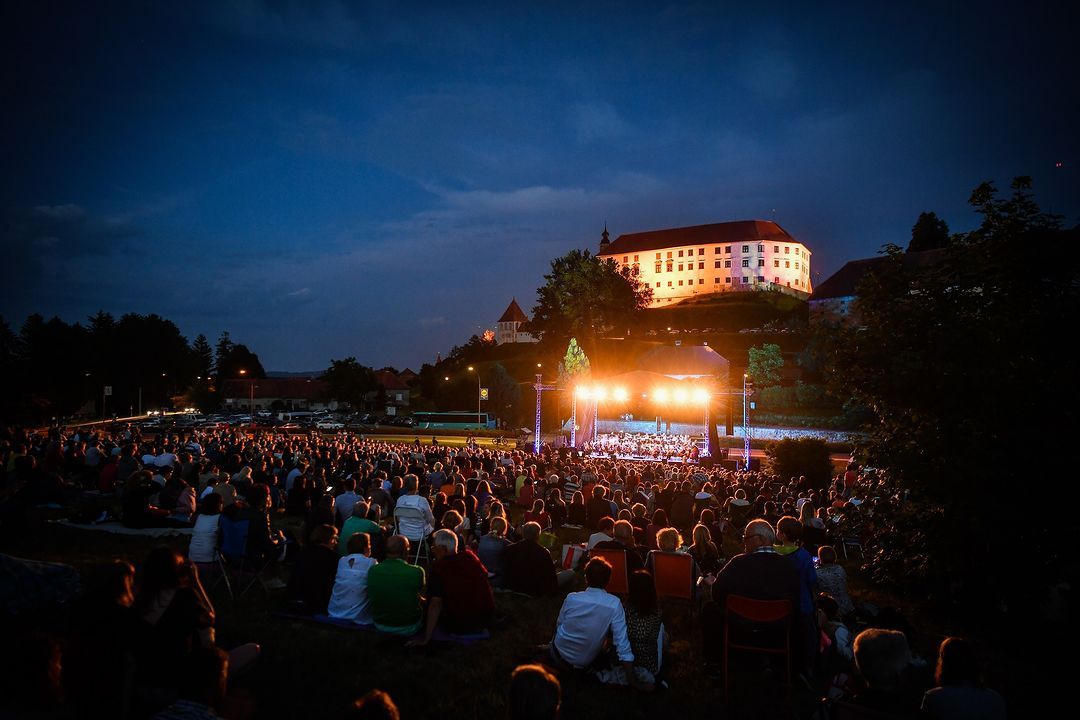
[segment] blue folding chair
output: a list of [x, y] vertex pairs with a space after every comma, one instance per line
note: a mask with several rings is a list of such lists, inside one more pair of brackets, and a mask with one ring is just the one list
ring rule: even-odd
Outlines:
[[[220, 531], [220, 542], [218, 550], [218, 559], [227, 576], [228, 567], [234, 567], [238, 576], [245, 571], [245, 566], [250, 567], [254, 576], [250, 583], [239, 593], [241, 598], [258, 581], [265, 591], [266, 587], [261, 575], [269, 564], [269, 560], [260, 567], [251, 564], [247, 552], [247, 543], [249, 527], [249, 520], [233, 520], [223, 515], [219, 523]], [[233, 592], [226, 578], [231, 598]]]

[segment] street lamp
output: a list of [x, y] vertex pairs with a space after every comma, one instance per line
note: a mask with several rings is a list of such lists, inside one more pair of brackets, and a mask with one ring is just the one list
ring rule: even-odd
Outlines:
[[481, 381], [478, 370], [477, 370], [472, 366], [468, 366], [467, 370], [476, 374], [478, 386], [477, 399], [477, 415], [478, 431], [481, 426], [481, 397], [482, 393], [481, 388]]
[[[249, 378], [249, 412], [251, 415], [251, 422], [254, 423], [253, 391], [254, 389], [254, 378]], [[247, 374], [247, 369], [240, 369], [239, 372], [242, 376]]]

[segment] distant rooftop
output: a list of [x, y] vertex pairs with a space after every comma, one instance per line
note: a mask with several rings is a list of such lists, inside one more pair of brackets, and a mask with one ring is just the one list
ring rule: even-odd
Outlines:
[[650, 231], [620, 235], [605, 249], [600, 252], [603, 256], [620, 255], [643, 251], [684, 246], [727, 243], [732, 244], [743, 242], [754, 243], [761, 241], [777, 241], [789, 243], [800, 242], [773, 221], [747, 220]]
[[[886, 256], [849, 261], [835, 273], [817, 286], [810, 299], [812, 301], [855, 296], [858, 285], [867, 274], [875, 269], [883, 267], [890, 259]], [[936, 264], [941, 260], [944, 250], [936, 249], [924, 251], [907, 253], [902, 254], [902, 262], [909, 267], [923, 267]]]

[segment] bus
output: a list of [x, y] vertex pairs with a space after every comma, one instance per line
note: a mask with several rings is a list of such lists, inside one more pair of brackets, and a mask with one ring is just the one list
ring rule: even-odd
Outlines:
[[464, 411], [454, 412], [414, 412], [412, 416], [416, 424], [416, 429], [496, 429], [496, 420], [487, 413], [480, 413]]

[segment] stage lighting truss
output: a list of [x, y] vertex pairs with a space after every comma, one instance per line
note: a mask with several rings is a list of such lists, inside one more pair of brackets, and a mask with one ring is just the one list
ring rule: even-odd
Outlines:
[[[678, 405], [707, 405], [711, 394], [708, 389], [700, 387], [693, 388], [679, 387], [672, 388], [662, 387], [653, 388], [651, 395], [642, 394], [643, 398], [651, 396], [652, 400], [658, 404], [672, 403]], [[576, 387], [575, 394], [578, 400], [602, 402], [613, 401], [619, 403], [625, 403], [629, 401], [629, 391], [623, 387], [608, 388], [602, 385], [581, 385]]]

